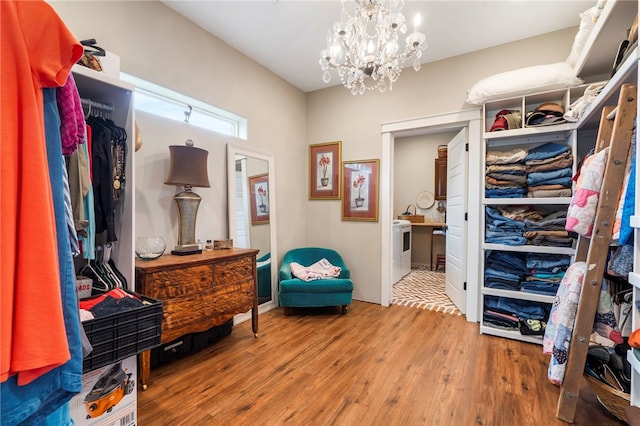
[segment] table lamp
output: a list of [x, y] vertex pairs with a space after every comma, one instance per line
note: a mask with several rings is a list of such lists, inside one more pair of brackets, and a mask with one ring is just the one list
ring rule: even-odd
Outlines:
[[192, 191], [192, 187], [210, 187], [208, 176], [207, 163], [208, 151], [193, 146], [193, 142], [189, 138], [184, 146], [175, 145], [169, 146], [170, 158], [169, 173], [164, 183], [168, 185], [184, 186], [184, 190], [178, 193], [174, 197], [178, 210], [178, 219], [179, 223], [177, 244], [171, 253], [175, 255], [187, 255], [203, 252], [200, 246], [196, 243], [195, 234], [196, 217], [201, 198], [198, 194]]

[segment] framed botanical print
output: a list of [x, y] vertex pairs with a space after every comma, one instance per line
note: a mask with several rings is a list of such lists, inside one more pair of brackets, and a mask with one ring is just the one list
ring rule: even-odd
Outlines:
[[343, 184], [342, 213], [342, 220], [378, 221], [379, 187], [379, 159], [342, 162]]
[[270, 219], [269, 201], [268, 174], [263, 174], [248, 177], [250, 192], [250, 199], [251, 221], [252, 225], [263, 224], [268, 224]]
[[341, 141], [309, 145], [309, 199], [341, 199]]

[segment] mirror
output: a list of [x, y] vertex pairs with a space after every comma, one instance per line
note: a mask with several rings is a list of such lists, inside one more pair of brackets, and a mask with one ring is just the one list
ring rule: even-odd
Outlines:
[[258, 249], [257, 259], [258, 291], [258, 303], [262, 312], [277, 306], [276, 294], [277, 280], [276, 223], [274, 162], [273, 156], [266, 154], [248, 150], [228, 143], [227, 148], [227, 163], [229, 238], [233, 240], [234, 247]]

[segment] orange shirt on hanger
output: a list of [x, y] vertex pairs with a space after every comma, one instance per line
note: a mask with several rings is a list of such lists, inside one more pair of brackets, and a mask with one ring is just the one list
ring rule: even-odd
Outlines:
[[61, 87], [66, 81], [72, 67], [84, 50], [49, 4], [42, 1], [2, 1], [0, 3], [0, 59], [2, 66], [0, 93], [0, 201], [0, 381], [5, 382], [11, 375], [18, 374], [18, 385], [24, 385], [66, 362], [70, 357], [63, 319], [54, 214], [45, 144], [42, 87]]

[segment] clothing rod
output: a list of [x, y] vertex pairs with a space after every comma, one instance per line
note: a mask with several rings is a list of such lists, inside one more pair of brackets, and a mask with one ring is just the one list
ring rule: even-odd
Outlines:
[[92, 108], [98, 108], [103, 110], [106, 111], [112, 112], [114, 108], [113, 107], [112, 105], [105, 104], [98, 102], [94, 101], [90, 99], [81, 98], [82, 105], [85, 106]]

